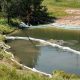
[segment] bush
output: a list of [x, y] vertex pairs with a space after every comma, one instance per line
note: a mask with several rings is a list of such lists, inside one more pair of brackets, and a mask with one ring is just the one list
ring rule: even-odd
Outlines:
[[21, 21], [20, 19], [14, 18], [16, 19], [11, 19], [10, 22], [11, 25], [16, 26], [18, 27]]
[[15, 29], [13, 28], [8, 25], [0, 25], [0, 33], [6, 34], [11, 32]]
[[0, 42], [4, 41], [5, 39], [5, 37], [4, 36], [0, 34]]
[[7, 24], [7, 19], [1, 18], [0, 21], [0, 25], [4, 25]]
[[80, 76], [78, 75], [67, 73], [66, 73], [63, 71], [61, 71], [57, 70], [53, 72], [53, 76], [57, 77], [61, 77], [62, 79], [63, 80], [76, 80], [80, 78]]

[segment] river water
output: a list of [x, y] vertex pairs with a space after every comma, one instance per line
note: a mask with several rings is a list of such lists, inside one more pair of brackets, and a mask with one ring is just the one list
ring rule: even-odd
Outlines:
[[69, 25], [56, 23], [51, 23], [49, 24], [42, 25], [34, 26], [30, 26], [31, 29], [38, 28], [49, 28], [49, 27], [62, 29], [71, 30], [80, 30], [80, 24], [79, 26]]
[[8, 43], [9, 46], [10, 44], [11, 48], [10, 50], [21, 63], [27, 66], [32, 68], [36, 68], [38, 70], [48, 73], [52, 73], [52, 71], [58, 70], [62, 70], [66, 72], [71, 73], [80, 74], [80, 54], [78, 54], [65, 50], [67, 51], [57, 48], [59, 47], [54, 47], [50, 45], [40, 45], [40, 43], [35, 41], [33, 41], [33, 44], [31, 41], [25, 40], [10, 40]]
[[[17, 36], [15, 35], [19, 36], [23, 36], [24, 38], [23, 40], [22, 38], [20, 37], [17, 38], [21, 38], [22, 40], [17, 39], [17, 40], [9, 40], [7, 44], [11, 46], [11, 49], [8, 50], [11, 51], [17, 59], [21, 63], [31, 68], [35, 68], [40, 71], [48, 73], [51, 73], [56, 70], [60, 70], [70, 73], [80, 74], [80, 52], [79, 52], [80, 50], [79, 46], [80, 47], [79, 45], [78, 47], [78, 42], [75, 46], [72, 45], [71, 47], [79, 51], [76, 51], [72, 49], [67, 47], [68, 48], [60, 46], [59, 45], [55, 46], [51, 43], [50, 43], [47, 45], [43, 45], [43, 44], [41, 45], [40, 41], [42, 41], [44, 44], [45, 42], [46, 41], [42, 40], [35, 39], [37, 40], [31, 39], [34, 41], [30, 41], [26, 39], [28, 38], [25, 38], [26, 36], [26, 34], [23, 30], [22, 32], [18, 32], [17, 34], [15, 33], [10, 35]], [[36, 28], [36, 26], [33, 27], [33, 26], [30, 28]], [[37, 26], [40, 28], [42, 27], [40, 26]], [[45, 24], [44, 26], [42, 26], [43, 27], [45, 28]], [[49, 24], [52, 25], [53, 27], [54, 23], [53, 25], [51, 24]], [[61, 29], [63, 27], [62, 25]], [[77, 46], [77, 48], [75, 47], [76, 46]], [[71, 29], [73, 29], [72, 27]], [[14, 39], [14, 37], [12, 38]], [[67, 50], [64, 50], [65, 49]]]

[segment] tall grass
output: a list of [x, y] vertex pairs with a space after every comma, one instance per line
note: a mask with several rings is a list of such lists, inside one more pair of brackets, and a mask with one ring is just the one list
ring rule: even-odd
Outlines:
[[4, 25], [7, 24], [7, 19], [5, 18], [0, 18], [0, 25]]
[[61, 1], [56, 1], [52, 4], [54, 5], [63, 7], [74, 8], [80, 8], [80, 1], [78, 0], [59, 0]]
[[52, 6], [56, 5], [55, 6], [63, 7], [76, 8], [80, 8], [80, 1], [78, 0], [44, 0], [44, 2], [42, 3], [49, 5], [54, 5]]
[[10, 25], [0, 25], [0, 33], [7, 34], [8, 33], [12, 33], [10, 32], [14, 31], [14, 28], [9, 26]]
[[64, 73], [63, 71], [55, 71], [53, 74], [53, 78], [49, 78], [44, 76], [40, 74], [34, 73], [30, 71], [24, 70], [20, 71], [22, 70], [18, 70], [8, 65], [9, 66], [2, 64], [0, 64], [0, 80], [79, 80], [80, 78], [80, 76], [76, 76], [78, 75]]
[[14, 28], [10, 25], [7, 24], [7, 19], [5, 18], [1, 18], [0, 21], [0, 33], [9, 33], [13, 31], [14, 31], [15, 28]]
[[43, 3], [43, 5], [47, 7], [49, 15], [55, 17], [60, 17], [68, 15], [65, 11], [65, 7], [61, 7], [56, 5], [53, 4], [55, 4], [53, 0], [44, 0]]
[[22, 70], [24, 71], [17, 70], [14, 68], [10, 68], [10, 65], [9, 67], [2, 64], [0, 66], [0, 80], [48, 80], [50, 79], [44, 76], [42, 76], [36, 73], [34, 73], [30, 71], [24, 70], [26, 71]]
[[0, 34], [0, 42], [4, 41], [5, 39], [5, 37], [4, 36]]

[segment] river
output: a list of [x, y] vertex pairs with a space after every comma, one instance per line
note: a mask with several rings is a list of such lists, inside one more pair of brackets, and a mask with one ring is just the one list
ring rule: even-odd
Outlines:
[[[76, 46], [78, 45], [78, 43], [73, 45], [73, 43], [71, 46], [67, 44], [68, 45], [63, 45], [63, 46], [49, 42], [45, 40], [41, 39], [31, 38], [30, 36], [28, 39], [26, 32], [25, 34], [25, 30], [23, 31], [17, 32], [17, 35], [16, 33], [9, 35], [11, 36], [8, 36], [6, 37], [8, 40], [7, 44], [11, 46], [11, 49], [8, 50], [11, 51], [20, 63], [21, 63], [31, 68], [35, 68], [40, 71], [48, 73], [51, 73], [56, 70], [60, 70], [70, 73], [80, 74], [80, 46]], [[45, 25], [41, 26], [43, 25], [37, 26], [30, 26], [31, 29], [36, 28], [45, 28], [50, 26], [53, 27], [53, 25], [58, 27], [55, 28], [71, 29], [73, 30], [74, 29], [76, 30], [80, 28], [78, 27], [63, 27], [66, 25], [61, 25], [61, 26], [58, 24], [59, 25], [55, 24], [47, 24], [49, 25]], [[16, 36], [14, 37], [14, 34]], [[12, 37], [11, 35], [13, 35]]]
[[[21, 63], [27, 66], [32, 68], [36, 68], [37, 70], [42, 71], [48, 73], [52, 73], [52, 71], [58, 70], [62, 70], [66, 72], [71, 73], [80, 74], [80, 52], [76, 50], [72, 49], [71, 48], [62, 46], [55, 44], [49, 42], [41, 39], [30, 38], [33, 42], [33, 44], [30, 40], [29, 42], [27, 37], [19, 37], [7, 36], [8, 39], [13, 39], [15, 40], [10, 40], [8, 43], [8, 45], [12, 46], [11, 47], [10, 51], [14, 53], [12, 54], [16, 55], [14, 56], [18, 58]], [[23, 40], [20, 40], [21, 39]]]

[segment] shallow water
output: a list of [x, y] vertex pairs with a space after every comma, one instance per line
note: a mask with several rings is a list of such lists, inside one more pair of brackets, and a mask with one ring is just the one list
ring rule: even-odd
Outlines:
[[33, 67], [41, 71], [48, 73], [50, 73], [55, 70], [64, 70], [66, 72], [80, 74], [80, 55], [73, 53], [72, 53], [68, 51], [64, 51], [58, 48], [55, 48], [48, 45], [46, 46], [36, 46], [36, 49], [34, 45], [39, 45], [39, 43], [34, 42], [33, 45], [30, 41], [22, 40], [16, 40], [12, 41], [8, 42], [8, 43], [12, 48], [9, 50], [12, 51], [15, 56], [19, 58], [19, 61], [25, 65], [30, 67], [33, 68]]

